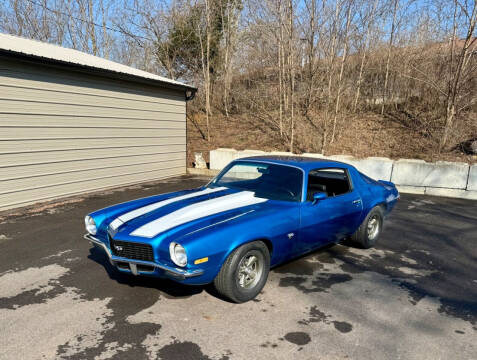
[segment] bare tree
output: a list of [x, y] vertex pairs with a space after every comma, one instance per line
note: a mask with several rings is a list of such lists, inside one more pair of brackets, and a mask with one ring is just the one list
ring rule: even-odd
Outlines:
[[284, 57], [283, 40], [284, 42], [283, 35], [283, 31], [282, 8], [282, 4], [281, 0], [277, 0], [278, 25], [279, 29], [278, 46], [278, 66], [279, 88], [279, 121], [280, 137], [283, 137], [283, 100], [284, 94], [283, 96], [284, 88], [284, 66], [283, 61]]
[[346, 63], [348, 48], [348, 41], [349, 31], [351, 20], [351, 16], [352, 0], [350, 0], [348, 4], [348, 9], [346, 17], [346, 22], [344, 38], [343, 55], [342, 53], [340, 70], [338, 80], [338, 85], [335, 106], [332, 135], [330, 141], [333, 142], [335, 138], [337, 121], [338, 114], [340, 107], [340, 103], [342, 83], [345, 64]]
[[399, 0], [393, 0], [393, 4], [392, 21], [390, 34], [388, 48], [387, 52], [385, 76], [383, 91], [383, 95], [381, 109], [381, 116], [384, 112], [385, 103], [387, 99], [388, 88], [389, 74], [390, 66], [390, 62], [392, 50], [396, 27], [396, 17], [399, 4]]
[[[210, 0], [204, 0], [205, 12], [205, 23], [203, 27], [200, 22], [198, 28], [199, 38], [200, 40], [202, 69], [204, 82], [205, 102], [206, 117], [207, 135], [207, 140], [210, 141], [210, 117], [211, 113], [210, 98], [211, 87], [210, 70], [210, 51], [211, 29], [211, 15]], [[204, 43], [203, 35], [205, 35], [205, 41]]]
[[[468, 76], [473, 76], [473, 74], [467, 72], [470, 65], [470, 59], [474, 53], [470, 51], [471, 47], [476, 43], [477, 39], [474, 35], [477, 21], [477, 3], [475, 0], [470, 13], [467, 9], [465, 5], [458, 0], [454, 0], [453, 32], [451, 40], [450, 52], [449, 79], [447, 83], [446, 110], [446, 117], [443, 135], [440, 145], [441, 150], [446, 146], [448, 139], [450, 130], [453, 124], [456, 114], [469, 105], [463, 104], [458, 108], [459, 97], [462, 97], [462, 83], [468, 80]], [[467, 26], [465, 38], [459, 45], [460, 49], [456, 49], [457, 37], [457, 17], [456, 15], [458, 11], [462, 11], [466, 20]]]
[[[198, 95], [188, 108], [189, 119], [203, 120], [206, 125], [200, 130], [212, 148], [218, 140], [211, 131], [211, 124], [237, 124], [268, 137], [267, 146], [294, 151], [340, 151], [350, 129], [358, 131], [366, 120], [376, 122], [379, 133], [387, 131], [389, 122], [406, 130], [416, 143], [423, 143], [437, 153], [455, 148], [456, 143], [476, 137], [477, 73], [476, 0], [299, 0], [196, 0], [192, 2], [180, 0], [5, 0], [0, 3], [0, 31], [63, 45], [176, 79], [193, 83], [199, 87]], [[254, 136], [233, 137], [231, 145]]]
[[223, 97], [224, 109], [227, 117], [229, 117], [229, 96], [232, 77], [232, 61], [236, 47], [238, 25], [240, 18], [240, 6], [238, 0], [229, 0], [221, 2], [220, 15], [222, 19], [222, 35], [224, 44], [223, 46], [224, 50], [223, 69], [224, 73], [223, 78], [224, 78]]
[[359, 71], [358, 79], [356, 85], [356, 90], [353, 108], [353, 112], [356, 112], [357, 106], [359, 99], [362, 82], [363, 75], [364, 71], [364, 67], [366, 59], [366, 55], [370, 45], [371, 32], [373, 27], [376, 9], [379, 0], [375, 0], [372, 7], [371, 11], [368, 15], [366, 32], [364, 45], [362, 51], [361, 61]]
[[289, 0], [288, 5], [289, 27], [288, 31], [289, 35], [289, 66], [290, 88], [290, 125], [291, 129], [290, 142], [290, 152], [293, 152], [294, 142], [295, 121], [294, 106], [295, 85], [295, 81], [294, 44], [294, 13], [293, 0]]
[[332, 101], [332, 87], [334, 71], [334, 63], [336, 55], [336, 48], [338, 37], [339, 25], [338, 27], [339, 16], [341, 9], [342, 4], [342, 0], [337, 0], [335, 6], [335, 13], [331, 29], [331, 34], [330, 36], [331, 40], [328, 55], [328, 85], [326, 111], [324, 117], [323, 131], [322, 140], [321, 152], [323, 153], [326, 145], [328, 129], [329, 108]]

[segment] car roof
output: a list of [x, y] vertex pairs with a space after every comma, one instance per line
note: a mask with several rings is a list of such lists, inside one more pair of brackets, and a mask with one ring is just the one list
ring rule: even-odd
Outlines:
[[282, 155], [266, 155], [264, 156], [255, 156], [236, 159], [236, 161], [246, 160], [253, 161], [264, 162], [282, 165], [287, 165], [297, 167], [302, 169], [308, 171], [319, 168], [336, 167], [335, 166], [349, 168], [353, 166], [342, 162], [325, 159], [315, 158], [302, 156]]

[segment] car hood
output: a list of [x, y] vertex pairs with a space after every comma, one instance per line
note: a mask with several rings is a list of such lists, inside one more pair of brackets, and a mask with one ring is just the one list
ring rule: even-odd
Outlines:
[[241, 191], [224, 187], [204, 188], [182, 195], [175, 196], [133, 209], [119, 215], [109, 220], [108, 231], [114, 239], [143, 242], [149, 239], [163, 238], [173, 236], [177, 238], [190, 233], [205, 229], [209, 229], [215, 225], [223, 223], [261, 209], [270, 207], [270, 201], [264, 198], [256, 197], [252, 191]]

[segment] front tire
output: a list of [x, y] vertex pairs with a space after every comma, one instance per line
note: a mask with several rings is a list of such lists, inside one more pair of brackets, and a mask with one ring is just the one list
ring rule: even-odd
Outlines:
[[374, 247], [382, 231], [383, 227], [383, 211], [381, 206], [376, 206], [370, 211], [365, 219], [356, 232], [352, 236], [352, 240], [356, 243], [361, 247], [366, 249]]
[[215, 288], [221, 295], [237, 303], [242, 303], [250, 300], [256, 297], [263, 288], [267, 280], [270, 266], [270, 254], [266, 245], [261, 240], [245, 244], [233, 251], [226, 260], [214, 281]]

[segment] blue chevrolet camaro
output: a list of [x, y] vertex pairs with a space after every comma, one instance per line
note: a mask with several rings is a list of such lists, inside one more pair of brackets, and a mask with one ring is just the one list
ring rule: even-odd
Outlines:
[[205, 284], [213, 282], [219, 293], [235, 302], [244, 302], [254, 298], [264, 286], [271, 267], [323, 246], [349, 237], [363, 248], [370, 248], [375, 244], [382, 230], [384, 217], [390, 212], [400, 195], [392, 182], [376, 181], [366, 176], [349, 164], [306, 157], [262, 156], [240, 159], [232, 162], [204, 187], [138, 199], [96, 211], [86, 216], [85, 221], [87, 232], [85, 238], [106, 252], [112, 265], [122, 272], [170, 278], [184, 284]]

